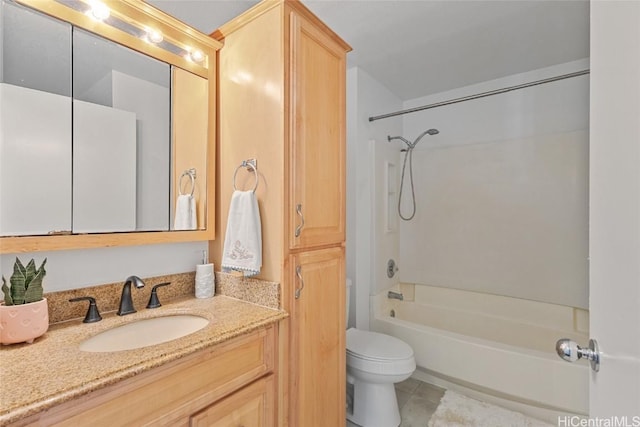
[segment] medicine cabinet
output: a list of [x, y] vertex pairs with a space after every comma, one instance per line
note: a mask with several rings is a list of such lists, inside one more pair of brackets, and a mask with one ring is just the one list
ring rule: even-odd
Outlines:
[[[215, 77], [216, 55], [220, 43], [139, 0], [83, 1], [2, 0], [0, 11], [0, 164], [0, 253], [207, 240], [214, 239], [215, 165]], [[185, 206], [195, 211], [187, 225], [176, 220], [178, 200], [181, 195], [194, 200]]]

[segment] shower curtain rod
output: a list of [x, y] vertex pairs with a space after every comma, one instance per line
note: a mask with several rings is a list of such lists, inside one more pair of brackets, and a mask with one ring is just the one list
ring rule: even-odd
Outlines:
[[368, 117], [370, 122], [377, 120], [415, 112], [448, 105], [490, 96], [505, 93], [511, 91], [530, 87], [565, 79], [589, 74], [590, 69], [584, 70], [526, 83], [508, 87], [489, 91], [457, 98], [445, 101], [438, 102], [422, 106], [381, 115]]

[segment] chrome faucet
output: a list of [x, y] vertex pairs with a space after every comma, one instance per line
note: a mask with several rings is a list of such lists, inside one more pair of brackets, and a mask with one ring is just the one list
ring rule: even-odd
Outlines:
[[403, 299], [403, 294], [399, 292], [389, 291], [388, 292], [388, 298], [391, 299], [397, 299], [402, 301]]
[[144, 281], [137, 276], [129, 276], [125, 281], [122, 291], [119, 310], [118, 310], [117, 314], [121, 316], [129, 314], [135, 313], [136, 311], [133, 305], [131, 294], [131, 284], [133, 283], [136, 288], [141, 288], [145, 286]]

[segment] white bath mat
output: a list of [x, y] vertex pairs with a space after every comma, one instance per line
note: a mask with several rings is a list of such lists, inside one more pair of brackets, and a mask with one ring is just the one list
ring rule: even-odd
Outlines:
[[447, 390], [428, 424], [429, 427], [552, 427], [550, 424], [534, 419], [523, 414], [495, 406], [490, 404], [466, 397], [457, 393]]

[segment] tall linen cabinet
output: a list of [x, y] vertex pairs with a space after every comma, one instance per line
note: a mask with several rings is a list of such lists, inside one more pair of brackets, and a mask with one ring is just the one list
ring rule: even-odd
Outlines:
[[[345, 343], [345, 273], [344, 252], [345, 230], [345, 102], [346, 54], [351, 48], [299, 1], [270, 0], [262, 2], [214, 32], [212, 36], [225, 44], [219, 52], [219, 187], [217, 193], [218, 236], [224, 236], [230, 198], [235, 184], [238, 189], [253, 189], [253, 174], [242, 170], [236, 173], [239, 164], [246, 159], [257, 158], [259, 177], [257, 195], [261, 213], [263, 236], [263, 267], [258, 278], [281, 283], [281, 305], [291, 316], [280, 325], [278, 384], [278, 425], [313, 427], [345, 425]], [[214, 259], [221, 259], [223, 238], [209, 245]]]

